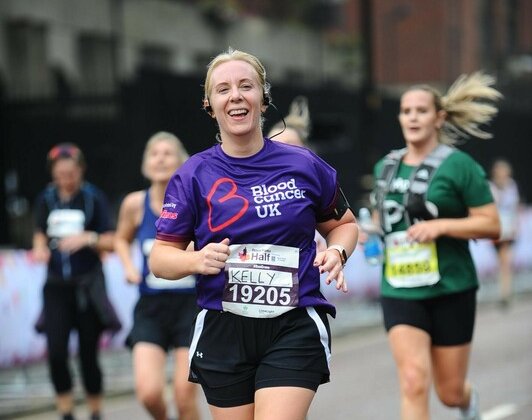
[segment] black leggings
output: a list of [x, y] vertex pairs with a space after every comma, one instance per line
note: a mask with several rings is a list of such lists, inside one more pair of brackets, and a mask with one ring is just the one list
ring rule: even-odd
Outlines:
[[72, 376], [69, 368], [68, 359], [69, 353], [68, 346], [70, 334], [73, 329], [78, 330], [78, 348], [82, 378], [85, 391], [90, 395], [97, 395], [102, 393], [102, 373], [98, 361], [98, 351], [99, 339], [103, 329], [102, 325], [92, 305], [88, 303], [83, 311], [78, 308], [76, 293], [76, 285], [71, 283], [52, 284], [47, 283], [44, 288], [44, 305], [45, 331], [47, 338], [48, 361], [52, 383], [57, 394], [65, 393], [72, 390]]

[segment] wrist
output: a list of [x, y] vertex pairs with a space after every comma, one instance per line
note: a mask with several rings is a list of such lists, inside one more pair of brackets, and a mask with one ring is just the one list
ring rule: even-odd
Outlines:
[[348, 257], [346, 252], [345, 247], [342, 246], [337, 244], [332, 244], [327, 247], [327, 251], [334, 250], [338, 252], [340, 257], [342, 266], [346, 264]]
[[89, 232], [89, 235], [87, 243], [88, 246], [93, 248], [97, 246], [99, 239], [99, 234], [96, 232]]

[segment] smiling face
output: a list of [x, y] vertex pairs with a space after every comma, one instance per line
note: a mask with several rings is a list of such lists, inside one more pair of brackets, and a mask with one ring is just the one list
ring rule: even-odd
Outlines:
[[222, 138], [246, 136], [252, 136], [258, 133], [262, 138], [261, 125], [261, 116], [266, 108], [263, 102], [263, 88], [260, 84], [258, 74], [251, 64], [240, 60], [231, 60], [220, 64], [213, 69], [210, 78], [210, 89], [208, 96], [213, 115], [217, 120]]
[[173, 174], [182, 163], [182, 159], [175, 143], [169, 140], [162, 139], [154, 142], [150, 145], [148, 147], [145, 153], [143, 163], [143, 173], [150, 181], [155, 182], [167, 183]]
[[401, 98], [399, 120], [404, 138], [409, 145], [421, 146], [436, 143], [438, 142], [438, 132], [444, 122], [445, 112], [436, 110], [434, 96], [431, 92], [420, 89], [407, 91]]

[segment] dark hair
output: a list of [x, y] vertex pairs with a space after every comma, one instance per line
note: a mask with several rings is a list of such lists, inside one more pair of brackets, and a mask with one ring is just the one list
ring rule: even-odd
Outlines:
[[53, 166], [58, 160], [63, 159], [71, 159], [75, 161], [80, 167], [85, 168], [85, 160], [84, 156], [82, 152], [78, 146], [72, 143], [61, 143], [56, 145], [48, 152], [47, 157], [47, 167], [50, 171]]

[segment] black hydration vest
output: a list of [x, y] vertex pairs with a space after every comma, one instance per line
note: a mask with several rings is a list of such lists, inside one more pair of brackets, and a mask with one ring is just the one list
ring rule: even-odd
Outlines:
[[[427, 220], [433, 219], [437, 217], [438, 213], [437, 207], [432, 203], [427, 203], [426, 196], [432, 178], [443, 161], [455, 151], [453, 147], [443, 144], [439, 144], [412, 173], [409, 180], [409, 190], [404, 194], [403, 203], [405, 210], [405, 219], [409, 227], [414, 219]], [[375, 201], [379, 212], [380, 220], [384, 221], [384, 200], [390, 188], [391, 183], [396, 175], [402, 159], [407, 152], [407, 148], [393, 150], [384, 158], [382, 172], [376, 181]]]

